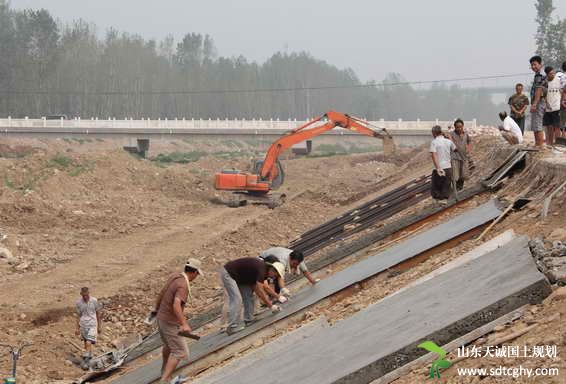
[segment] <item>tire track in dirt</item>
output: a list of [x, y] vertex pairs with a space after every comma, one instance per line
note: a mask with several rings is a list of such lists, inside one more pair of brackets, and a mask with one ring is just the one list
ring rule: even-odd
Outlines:
[[[39, 311], [47, 308], [52, 309], [68, 305], [66, 298], [75, 294], [80, 286], [87, 285], [97, 292], [97, 296], [110, 296], [122, 288], [145, 278], [151, 279], [151, 272], [170, 261], [207, 242], [227, 230], [233, 230], [245, 224], [248, 220], [271, 213], [264, 208], [251, 206], [244, 209], [236, 210], [224, 207], [216, 207], [197, 217], [193, 215], [180, 217], [172, 223], [161, 228], [148, 228], [111, 241], [103, 240], [94, 243], [90, 250], [75, 258], [71, 262], [60, 265], [53, 270], [33, 276], [26, 276], [15, 282], [0, 285], [0, 292], [3, 305], [21, 305]], [[12, 296], [10, 292], [18, 292]]]

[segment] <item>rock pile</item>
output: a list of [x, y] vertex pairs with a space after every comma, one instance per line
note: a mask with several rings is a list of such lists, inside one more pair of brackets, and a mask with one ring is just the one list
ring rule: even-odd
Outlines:
[[564, 240], [560, 240], [557, 238], [564, 239], [566, 236], [566, 230], [560, 229], [556, 229], [546, 240], [546, 241], [541, 238], [537, 238], [529, 242], [529, 246], [540, 271], [545, 274], [551, 283], [562, 286], [566, 285], [566, 243]]

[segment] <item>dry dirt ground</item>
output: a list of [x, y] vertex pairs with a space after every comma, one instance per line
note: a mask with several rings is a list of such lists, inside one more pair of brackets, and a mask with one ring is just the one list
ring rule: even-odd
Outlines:
[[[12, 257], [0, 259], [0, 340], [13, 343], [31, 339], [34, 343], [21, 361], [18, 373], [25, 382], [47, 382], [76, 377], [81, 373], [65, 361], [70, 353], [77, 353], [75, 346], [73, 307], [80, 286], [90, 286], [93, 295], [101, 299], [105, 307], [105, 322], [98, 351], [111, 349], [111, 340], [132, 332], [147, 332], [140, 321], [167, 275], [180, 267], [189, 255], [205, 260], [205, 269], [210, 278], [201, 280], [194, 291], [196, 298], [192, 310], [199, 311], [212, 305], [220, 290], [215, 271], [223, 263], [232, 258], [255, 255], [270, 245], [285, 245], [304, 230], [341, 212], [356, 198], [372, 192], [381, 179], [392, 174], [397, 166], [410, 158], [411, 152], [384, 161], [380, 155], [370, 154], [284, 160], [287, 177], [283, 190], [290, 198], [285, 205], [273, 211], [259, 205], [233, 209], [210, 202], [217, 192], [211, 187], [214, 171], [230, 166], [245, 168], [249, 160], [245, 154], [224, 159], [226, 150], [218, 156], [209, 155], [187, 164], [166, 164], [137, 158], [106, 142], [95, 142], [19, 140], [3, 143], [0, 172], [0, 233], [5, 236], [1, 246], [9, 250]], [[160, 146], [162, 151], [202, 152], [204, 148], [195, 148], [180, 142]], [[7, 372], [7, 359], [2, 359], [1, 372]]]
[[[303, 231], [355, 206], [367, 195], [366, 199], [429, 171], [427, 151], [413, 151], [388, 159], [369, 154], [288, 160], [284, 164], [288, 177], [283, 189], [292, 199], [273, 212], [264, 207], [249, 206], [235, 210], [210, 203], [215, 193], [211, 186], [212, 173], [228, 165], [243, 168], [249, 161], [243, 155], [231, 160], [211, 155], [189, 164], [166, 165], [136, 158], [112, 147], [111, 143], [41, 142], [7, 142], [0, 149], [8, 158], [1, 158], [0, 175], [4, 181], [0, 189], [0, 232], [7, 236], [1, 244], [13, 253], [11, 262], [0, 262], [0, 340], [14, 342], [31, 339], [34, 343], [22, 360], [19, 374], [25, 383], [50, 383], [79, 376], [81, 372], [66, 360], [69, 354], [76, 353], [72, 309], [80, 286], [88, 285], [105, 305], [105, 323], [98, 351], [110, 350], [112, 341], [127, 334], [150, 332], [141, 321], [167, 274], [179, 267], [187, 256], [203, 258], [210, 279], [201, 279], [196, 283], [195, 298], [188, 313], [202, 311], [215, 305], [220, 289], [215, 274], [216, 268], [228, 259], [254, 255], [270, 245], [285, 245]], [[324, 313], [332, 323], [357, 312], [477, 245], [472, 241], [467, 241], [430, 259], [403, 273], [379, 275], [348, 297], [321, 304], [310, 309], [303, 323]], [[514, 342], [564, 341], [556, 336], [562, 334], [560, 311], [564, 312], [565, 296], [557, 295], [532, 311], [532, 316], [497, 332], [511, 332], [525, 322], [539, 321], [541, 327]], [[565, 226], [563, 198], [552, 203], [551, 216], [544, 222], [536, 215], [540, 207], [534, 203], [528, 210], [513, 214], [492, 232], [488, 238], [510, 227], [529, 236], [548, 235], [556, 228]], [[480, 168], [506, 155], [493, 149], [494, 138], [487, 138], [477, 146]], [[370, 249], [366, 253], [339, 263], [321, 273], [332, 273], [376, 251]], [[499, 193], [502, 197], [514, 195], [525, 188], [521, 183], [512, 182]], [[423, 367], [398, 381], [404, 383], [423, 382]], [[488, 195], [474, 199], [443, 217], [459, 213], [486, 200]], [[163, 146], [160, 151], [195, 150], [182, 142]], [[458, 383], [451, 368], [442, 377]], [[5, 372], [8, 366], [6, 357], [0, 366], [0, 372]], [[378, 181], [388, 177], [391, 185], [385, 186]], [[426, 201], [410, 210], [414, 211], [430, 202]]]

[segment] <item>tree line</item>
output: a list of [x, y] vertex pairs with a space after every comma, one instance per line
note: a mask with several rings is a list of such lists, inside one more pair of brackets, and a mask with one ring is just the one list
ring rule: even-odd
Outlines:
[[[178, 42], [171, 35], [160, 41], [144, 39], [140, 36], [111, 29], [100, 39], [95, 25], [81, 20], [66, 24], [59, 23], [47, 10], [14, 10], [7, 0], [0, 0], [0, 117], [37, 117], [63, 113], [69, 117], [164, 118], [226, 118], [303, 119], [334, 109], [370, 119], [427, 119], [461, 117], [465, 119], [477, 118], [481, 121], [491, 121], [501, 106], [494, 105], [489, 95], [482, 91], [466, 92], [457, 86], [439, 84], [426, 91], [418, 92], [409, 85], [391, 85], [404, 81], [400, 74], [389, 74], [382, 82], [362, 83], [353, 70], [337, 68], [306, 53], [276, 53], [263, 63], [252, 62], [243, 57], [219, 57], [212, 36], [189, 32]], [[316, 89], [330, 85], [338, 88]]]
[[535, 38], [537, 49], [537, 53], [542, 57], [545, 64], [553, 66], [556, 70], [560, 69], [562, 64], [566, 59], [566, 20], [554, 15], [555, 8], [552, 0], [537, 0], [535, 6], [537, 13], [536, 19], [537, 27]]

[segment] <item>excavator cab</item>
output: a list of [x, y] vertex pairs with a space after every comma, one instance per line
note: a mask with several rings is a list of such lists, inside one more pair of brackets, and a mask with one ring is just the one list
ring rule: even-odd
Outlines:
[[[276, 170], [277, 175], [271, 180], [271, 190], [277, 190], [284, 182], [285, 174], [281, 163], [278, 159], [276, 162]], [[263, 159], [257, 159], [253, 161], [252, 172], [257, 175], [260, 175], [262, 167], [263, 167], [264, 161]]]

